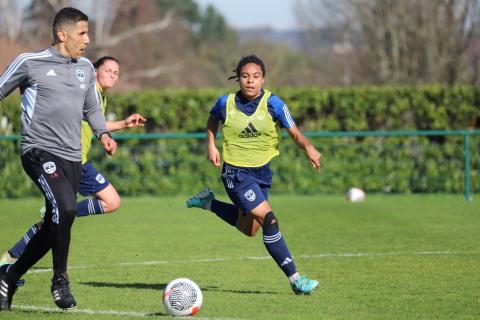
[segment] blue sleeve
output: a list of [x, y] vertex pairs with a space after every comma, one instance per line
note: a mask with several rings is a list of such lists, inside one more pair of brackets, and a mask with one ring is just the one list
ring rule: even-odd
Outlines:
[[277, 96], [272, 94], [269, 98], [268, 102], [269, 108], [270, 111], [273, 107], [274, 116], [272, 120], [277, 121], [280, 123], [280, 127], [285, 128], [291, 128], [294, 124], [295, 126], [295, 122], [293, 118], [290, 114], [289, 110], [286, 104]]
[[228, 95], [224, 95], [219, 98], [216, 102], [213, 108], [211, 109], [210, 114], [213, 118], [224, 123], [226, 118], [226, 105], [227, 103]]

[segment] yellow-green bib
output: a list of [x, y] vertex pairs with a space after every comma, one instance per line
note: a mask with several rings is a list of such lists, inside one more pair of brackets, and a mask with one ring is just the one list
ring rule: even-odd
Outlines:
[[[94, 135], [94, 134], [90, 126], [87, 121], [82, 121], [81, 137], [82, 149], [82, 164], [86, 162], [88, 153], [90, 151], [91, 147], [91, 142]], [[102, 96], [102, 94], [98, 88], [97, 86], [96, 89], [96, 93], [100, 103], [103, 114], [105, 114], [107, 100], [105, 96]]]
[[228, 96], [226, 107], [226, 118], [222, 128], [223, 140], [223, 158], [226, 163], [236, 166], [243, 167], [259, 167], [265, 165], [275, 156], [279, 154], [278, 148], [279, 140], [279, 136], [278, 129], [269, 112], [267, 101], [272, 93], [266, 90], [256, 110], [252, 115], [248, 116], [238, 109], [235, 104], [235, 93]]

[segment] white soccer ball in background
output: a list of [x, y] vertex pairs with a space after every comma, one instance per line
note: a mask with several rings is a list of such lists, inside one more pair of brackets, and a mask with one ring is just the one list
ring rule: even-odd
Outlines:
[[350, 188], [347, 193], [347, 200], [350, 202], [360, 202], [365, 200], [366, 196], [365, 192], [362, 189], [354, 187], [352, 188]]
[[203, 301], [202, 291], [196, 283], [189, 279], [185, 278], [178, 278], [173, 280], [165, 287], [163, 295], [163, 303], [168, 313], [173, 316], [192, 316], [199, 311]]

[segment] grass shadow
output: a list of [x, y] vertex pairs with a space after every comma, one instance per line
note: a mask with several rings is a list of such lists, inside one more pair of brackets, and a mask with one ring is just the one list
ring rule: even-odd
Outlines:
[[[100, 282], [81, 282], [78, 284], [101, 288], [117, 288], [122, 289], [126, 288], [139, 289], [158, 290], [162, 290], [168, 285], [165, 283], [156, 284], [136, 283], [122, 283]], [[251, 290], [240, 290], [222, 289], [216, 286], [205, 286], [200, 289], [205, 292], [211, 291], [212, 292], [223, 292], [243, 294], [281, 294], [278, 292], [267, 291]]]
[[80, 285], [85, 285], [94, 287], [105, 288], [118, 288], [122, 289], [126, 288], [139, 289], [160, 290], [162, 290], [168, 285], [165, 283], [154, 284], [138, 283], [121, 283], [101, 282], [79, 282]]
[[[45, 309], [40, 307], [37, 309], [30, 308], [28, 309], [12, 309], [13, 312], [19, 313], [27, 315], [42, 314], [46, 315], [63, 314], [89, 314], [94, 316], [95, 312], [96, 311], [88, 310], [75, 309], [71, 310], [51, 309]], [[171, 317], [171, 315], [167, 313], [159, 312], [153, 313], [145, 313], [140, 316], [144, 317]], [[104, 313], [100, 310], [99, 313], [104, 315], [109, 313]], [[130, 316], [127, 310], [125, 316]], [[114, 313], [113, 315], [119, 315]]]

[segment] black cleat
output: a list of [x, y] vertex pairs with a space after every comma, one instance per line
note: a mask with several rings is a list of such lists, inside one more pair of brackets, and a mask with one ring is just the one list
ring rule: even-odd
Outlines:
[[62, 274], [52, 279], [51, 291], [54, 299], [55, 304], [61, 309], [68, 310], [76, 307], [76, 303], [75, 299], [72, 294], [69, 285], [68, 277], [66, 274]]
[[5, 274], [1, 274], [3, 275], [0, 275], [0, 311], [7, 311], [11, 309], [12, 299], [17, 287], [16, 285], [9, 284], [5, 279]]
[[[0, 278], [5, 276], [7, 273], [7, 271], [11, 265], [12, 264], [2, 264], [4, 265], [0, 265]], [[23, 286], [25, 284], [25, 280], [23, 279], [21, 279], [17, 281], [17, 287]]]

